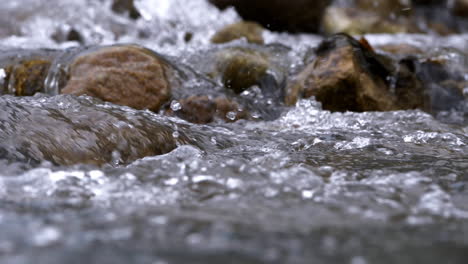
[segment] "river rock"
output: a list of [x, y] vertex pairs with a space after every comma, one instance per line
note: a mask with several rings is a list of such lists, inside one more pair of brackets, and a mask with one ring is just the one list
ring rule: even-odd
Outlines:
[[321, 17], [325, 8], [330, 2], [330, 0], [298, 0], [294, 1], [274, 0], [258, 0], [254, 1], [250, 0], [208, 0], [213, 4], [222, 9], [232, 5], [236, 10], [244, 19], [258, 22], [268, 29], [278, 31], [301, 32], [318, 32], [320, 28]]
[[224, 43], [232, 41], [238, 39], [245, 38], [249, 43], [263, 44], [264, 42], [262, 34], [264, 30], [262, 26], [257, 23], [253, 22], [245, 21], [241, 21], [236, 23], [229, 25], [223, 28], [219, 31], [211, 38], [211, 42], [219, 44], [220, 43]]
[[[233, 122], [242, 119], [251, 119], [247, 111], [237, 103], [234, 99], [221, 96], [216, 97], [205, 95], [195, 95], [187, 98], [176, 100], [171, 103], [171, 108], [166, 110], [166, 114], [177, 116], [185, 120], [193, 123], [204, 124], [210, 123], [217, 120], [221, 120], [227, 122]], [[175, 108], [174, 105], [178, 105]]]
[[137, 19], [141, 17], [141, 15], [138, 10], [135, 6], [134, 4], [134, 0], [113, 0], [112, 7], [111, 7], [114, 12], [121, 14], [125, 14], [129, 16], [129, 17], [133, 19]]
[[[253, 48], [243, 47], [232, 47], [218, 51], [216, 54], [215, 71], [210, 75], [218, 76], [225, 87], [238, 95], [253, 86], [259, 86], [263, 96], [278, 101], [282, 101], [284, 86], [284, 81], [286, 77], [286, 69], [275, 60], [274, 56], [271, 56], [271, 51]], [[281, 57], [281, 50], [277, 50], [277, 56]]]
[[33, 95], [37, 92], [44, 92], [44, 82], [51, 64], [49, 60], [38, 59], [36, 60], [30, 60], [22, 62], [13, 66], [7, 67], [5, 70], [5, 78], [4, 83], [10, 85], [4, 88], [4, 91], [10, 89], [10, 93], [19, 96], [29, 96]]
[[468, 0], [455, 0], [452, 9], [452, 11], [455, 15], [464, 17], [468, 17]]
[[[324, 40], [316, 50], [316, 59], [303, 70], [288, 86], [287, 104], [295, 104], [295, 96], [302, 94], [305, 98], [313, 96], [321, 103], [324, 109], [332, 111], [385, 111], [401, 109], [411, 109], [419, 107], [423, 104], [422, 87], [418, 79], [413, 76], [407, 67], [399, 67], [400, 70], [396, 72], [386, 57], [378, 55], [371, 49], [346, 34], [336, 34]], [[398, 81], [390, 82], [395, 75]]]
[[184, 127], [178, 127], [176, 136], [174, 137], [175, 125], [161, 117], [144, 111], [126, 110], [114, 105], [105, 103], [97, 99], [89, 97], [79, 97], [67, 95], [60, 95], [52, 97], [20, 97], [4, 96], [0, 97], [0, 107], [3, 113], [0, 117], [0, 122], [4, 125], [0, 132], [0, 152], [7, 152], [5, 156], [15, 160], [25, 160], [29, 162], [40, 162], [46, 160], [58, 165], [87, 164], [97, 165], [110, 164], [125, 164], [144, 157], [164, 154], [174, 149], [179, 145], [193, 143], [187, 135]]
[[45, 81], [47, 78], [48, 72], [54, 59], [61, 51], [42, 49], [37, 50], [17, 49], [6, 49], [2, 50], [0, 47], [0, 94], [7, 94], [19, 96], [31, 96], [38, 92], [45, 92]]
[[158, 111], [162, 105], [168, 102], [171, 97], [171, 89], [175, 84], [172, 77], [175, 71], [170, 64], [161, 57], [149, 50], [135, 45], [121, 45], [117, 46], [101, 47], [80, 55], [70, 64], [68, 73], [69, 79], [66, 85], [60, 92], [64, 94], [87, 95], [99, 98], [106, 101], [139, 109], [148, 109], [154, 111]]

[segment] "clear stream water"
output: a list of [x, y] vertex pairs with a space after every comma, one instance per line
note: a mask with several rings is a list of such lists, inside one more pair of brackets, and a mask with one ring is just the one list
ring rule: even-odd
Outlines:
[[[344, 263], [355, 264], [390, 263], [468, 263], [468, 126], [467, 99], [462, 109], [433, 115], [420, 111], [349, 113], [332, 113], [323, 110], [314, 99], [302, 100], [294, 107], [285, 110], [277, 120], [256, 122], [248, 121], [194, 125], [178, 119], [109, 104], [87, 97], [37, 95], [29, 98], [0, 97], [0, 127], [9, 137], [2, 138], [1, 148], [18, 155], [14, 158], [4, 157], [0, 160], [0, 264], [42, 263], [137, 263], [160, 264], [183, 263]], [[76, 46], [76, 42], [57, 42], [50, 36], [74, 28], [81, 33], [85, 44], [138, 43], [173, 58], [182, 65], [197, 68], [193, 63], [199, 55], [210, 49], [209, 36], [221, 27], [240, 19], [233, 10], [219, 11], [202, 0], [140, 0], [135, 2], [144, 16], [136, 21], [111, 13], [108, 1], [74, 0], [6, 0], [0, 6], [0, 46], [5, 50], [15, 48], [48, 48], [63, 49]], [[131, 127], [142, 122], [164, 124], [193, 138], [197, 144], [180, 146], [165, 155], [147, 157], [125, 165], [119, 163], [119, 153], [115, 152], [115, 162], [101, 167], [87, 165], [57, 166], [47, 162], [33, 162], [27, 157], [20, 158], [22, 137], [56, 137], [62, 140], [81, 140], [84, 147], [95, 147], [98, 130], [104, 126]], [[371, 44], [396, 43], [415, 44], [434, 54], [443, 51], [444, 56], [454, 56], [446, 47], [467, 51], [468, 34], [445, 37], [414, 35], [368, 35]], [[264, 35], [267, 43], [280, 43], [292, 49], [287, 53], [291, 73], [302, 67], [304, 55], [321, 40], [318, 36], [269, 33]], [[80, 138], [67, 137], [71, 124], [84, 116], [101, 116], [87, 134]], [[468, 80], [467, 62], [454, 58], [454, 66], [463, 68]], [[183, 39], [187, 32], [193, 33], [193, 39], [188, 43]], [[26, 133], [33, 126], [36, 133]], [[236, 45], [246, 45], [242, 40]]]

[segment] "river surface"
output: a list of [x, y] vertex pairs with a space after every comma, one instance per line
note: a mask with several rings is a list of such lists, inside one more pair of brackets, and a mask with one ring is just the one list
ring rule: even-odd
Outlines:
[[[98, 113], [106, 118], [118, 116], [117, 126], [131, 126], [138, 122], [157, 122], [171, 126], [190, 136], [195, 135], [196, 144], [182, 145], [164, 155], [147, 157], [127, 164], [120, 164], [117, 152], [115, 162], [100, 167], [89, 165], [58, 166], [46, 161], [39, 162], [2, 155], [0, 161], [0, 264], [46, 263], [50, 264], [73, 263], [137, 263], [160, 264], [183, 263], [345, 263], [353, 264], [388, 263], [468, 263], [468, 101], [457, 110], [429, 114], [418, 110], [389, 112], [337, 113], [322, 110], [320, 104], [313, 99], [300, 100], [296, 106], [284, 110], [278, 119], [271, 121], [239, 121], [232, 123], [217, 122], [206, 125], [193, 125], [179, 119], [109, 104], [87, 97], [37, 95], [25, 98], [0, 96], [0, 128], [13, 131], [18, 122], [34, 122], [44, 134], [61, 127], [49, 127], [47, 119], [41, 124], [41, 115], [81, 118], [79, 113], [88, 114]], [[137, 21], [112, 13], [109, 1], [63, 0], [6, 0], [0, 6], [0, 45], [2, 49], [19, 48], [43, 48], [66, 49], [79, 44], [54, 40], [51, 36], [74, 28], [82, 34], [82, 42], [87, 45], [125, 43], [138, 43], [168, 56], [182, 65], [195, 68], [198, 55], [211, 48], [208, 37], [221, 27], [240, 19], [232, 9], [221, 12], [201, 0], [140, 0], [135, 2], [143, 17]], [[370, 44], [407, 43], [418, 45], [429, 52], [437, 52], [448, 47], [467, 50], [468, 34], [445, 37], [418, 35], [369, 35]], [[279, 43], [290, 48], [291, 73], [303, 66], [303, 56], [320, 42], [321, 37], [312, 35], [292, 35], [267, 32], [265, 38], [267, 43]], [[0, 146], [14, 154], [21, 151], [13, 142], [3, 141]], [[468, 80], [467, 61], [457, 63], [464, 69]], [[194, 37], [187, 43], [187, 33]], [[246, 45], [241, 39], [236, 45]]]

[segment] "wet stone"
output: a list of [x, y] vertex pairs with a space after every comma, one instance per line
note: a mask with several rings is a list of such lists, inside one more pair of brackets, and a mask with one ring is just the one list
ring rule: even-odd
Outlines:
[[237, 23], [227, 26], [219, 31], [211, 38], [211, 42], [219, 44], [220, 43], [224, 43], [232, 41], [238, 39], [245, 38], [249, 43], [263, 44], [264, 42], [262, 34], [264, 28], [258, 24], [254, 22], [242, 21]]
[[28, 160], [32, 162], [49, 161], [55, 164], [63, 165], [82, 164], [102, 165], [107, 164], [125, 164], [140, 158], [167, 153], [180, 145], [191, 142], [183, 130], [178, 130], [178, 138], [173, 137], [174, 129], [169, 123], [161, 118], [155, 119], [135, 110], [130, 114], [111, 105], [106, 105], [101, 101], [88, 97], [77, 97], [66, 95], [60, 95], [55, 97], [45, 97], [39, 101], [34, 97], [0, 97], [0, 106], [5, 115], [0, 116], [0, 137], [1, 141], [0, 148], [4, 153], [0, 156], [13, 160]]
[[87, 95], [99, 98], [105, 101], [127, 106], [138, 109], [147, 109], [155, 111], [159, 110], [161, 106], [169, 101], [171, 97], [171, 90], [176, 83], [170, 81], [175, 69], [161, 57], [151, 51], [141, 47], [133, 45], [122, 45], [120, 46], [100, 47], [96, 49], [78, 56], [70, 65], [68, 74], [69, 79], [66, 85], [60, 92], [64, 94], [83, 95]]
[[286, 75], [285, 70], [271, 59], [271, 54], [255, 49], [235, 47], [219, 51], [216, 55], [216, 67], [215, 72], [211, 74], [215, 76], [219, 75], [225, 88], [232, 90], [238, 95], [256, 84], [261, 90], [263, 95], [276, 101], [281, 101], [283, 94], [283, 81]]
[[250, 116], [247, 111], [242, 108], [234, 99], [223, 96], [219, 96], [215, 97], [206, 95], [195, 95], [187, 98], [184, 98], [177, 101], [178, 107], [168, 109], [164, 112], [169, 115], [174, 115], [192, 123], [205, 124], [210, 123], [216, 120], [221, 120], [227, 122], [232, 122], [241, 119], [250, 119]]
[[[382, 63], [374, 52], [366, 48], [360, 43], [347, 35], [342, 34], [338, 34], [325, 39], [316, 50], [317, 58], [302, 71], [296, 78], [295, 82], [290, 83], [288, 87], [288, 94], [298, 95], [302, 93], [304, 97], [316, 96], [314, 97], [322, 103], [324, 109], [334, 111], [382, 111], [395, 110], [399, 108], [396, 96], [390, 92], [385, 80], [391, 74], [391, 70]], [[289, 96], [291, 101], [289, 103], [294, 103], [294, 97]]]

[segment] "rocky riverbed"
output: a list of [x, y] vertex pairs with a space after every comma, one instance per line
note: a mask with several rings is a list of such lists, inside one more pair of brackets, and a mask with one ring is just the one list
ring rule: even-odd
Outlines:
[[0, 8], [0, 194], [0, 262], [9, 264], [36, 263], [133, 263], [163, 264], [180, 263], [468, 263], [468, 5], [465, 0], [444, 1], [304, 0], [291, 1], [169, 0], [7, 0]]

